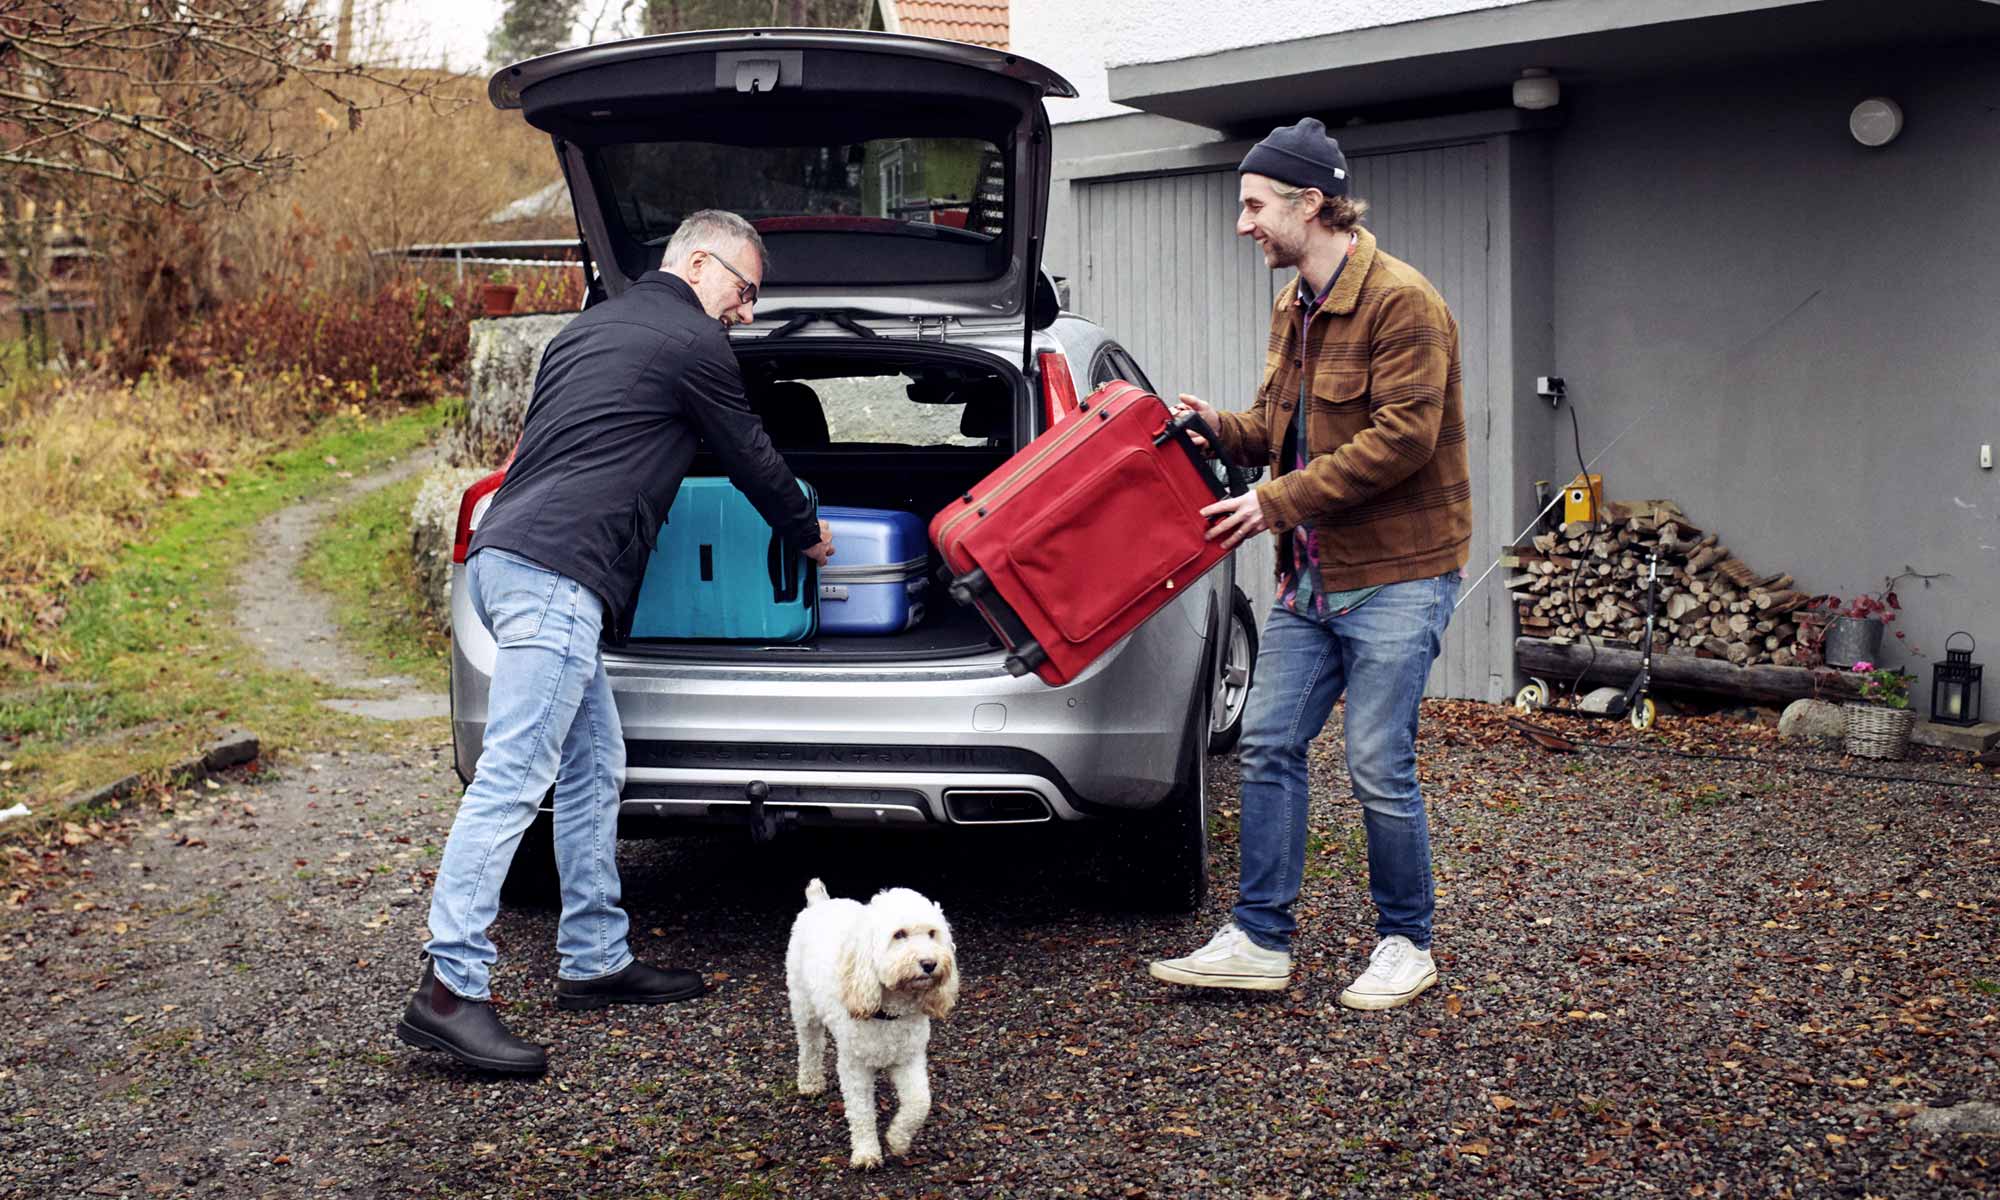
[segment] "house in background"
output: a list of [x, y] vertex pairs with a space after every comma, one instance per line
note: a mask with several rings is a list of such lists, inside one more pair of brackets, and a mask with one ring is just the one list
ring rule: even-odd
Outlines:
[[[1393, 0], [1367, 5], [1282, 1], [1222, 10], [1210, 0], [1022, 0], [1011, 13], [1010, 47], [1069, 76], [1082, 98], [1051, 103], [1057, 164], [1046, 266], [1070, 280], [1074, 307], [1116, 331], [1163, 394], [1190, 390], [1227, 408], [1246, 404], [1262, 366], [1270, 300], [1284, 282], [1234, 230], [1238, 161], [1271, 127], [1315, 115], [1340, 137], [1381, 242], [1436, 282], [1460, 319], [1477, 513], [1473, 576], [1534, 517], [1536, 480], [1566, 481], [1579, 472], [1571, 421], [1612, 498], [1671, 497], [1740, 556], [1813, 591], [1853, 595], [1905, 570], [1950, 573], [1927, 588], [1907, 582], [1887, 661], [1920, 673], [1918, 708], [1951, 630], [2000, 648], [2000, 476], [1981, 460], [2000, 427], [2000, 4], [1973, 0]], [[1464, 599], [1431, 686], [1435, 693], [1499, 701], [1515, 688], [1515, 612], [1498, 573]], [[1256, 546], [1239, 575], [1268, 589], [1269, 549]], [[1539, 375], [1567, 380], [1561, 408], [1535, 394]]]

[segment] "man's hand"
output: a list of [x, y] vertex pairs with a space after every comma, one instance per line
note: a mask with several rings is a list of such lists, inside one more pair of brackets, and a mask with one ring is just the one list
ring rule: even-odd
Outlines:
[[1203, 517], [1221, 517], [1205, 532], [1208, 541], [1224, 540], [1226, 549], [1233, 549], [1249, 536], [1269, 529], [1257, 492], [1252, 490], [1242, 496], [1228, 498], [1209, 505], [1201, 510]]
[[805, 555], [819, 565], [824, 566], [833, 555], [834, 550], [829, 523], [821, 519], [819, 523], [820, 542], [809, 550], [805, 551]]
[[[1198, 416], [1212, 429], [1220, 428], [1216, 411], [1209, 405], [1194, 395], [1182, 393], [1177, 397], [1181, 403], [1172, 410], [1172, 415], [1177, 416], [1184, 412], [1191, 410]], [[1210, 449], [1207, 439], [1196, 433], [1189, 432], [1189, 440], [1199, 448], [1206, 450]]]

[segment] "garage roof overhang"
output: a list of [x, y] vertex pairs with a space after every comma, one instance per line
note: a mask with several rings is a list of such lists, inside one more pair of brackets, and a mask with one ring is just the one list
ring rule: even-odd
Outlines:
[[1146, 111], [1228, 132], [1248, 133], [1280, 116], [1378, 109], [1454, 96], [1479, 96], [1485, 105], [1530, 66], [1548, 68], [1564, 83], [1593, 83], [1715, 68], [1782, 57], [1934, 43], [1947, 44], [2000, 37], [1999, 0], [1677, 0], [1536, 0], [1499, 8], [1178, 59], [1113, 67], [1108, 73], [1111, 100]]

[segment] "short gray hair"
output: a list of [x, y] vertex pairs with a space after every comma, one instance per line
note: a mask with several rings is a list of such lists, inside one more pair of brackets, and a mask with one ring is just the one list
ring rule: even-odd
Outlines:
[[751, 223], [735, 213], [723, 210], [711, 209], [697, 211], [685, 217], [663, 248], [661, 264], [664, 270], [682, 263], [696, 251], [707, 251], [713, 254], [732, 249], [739, 244], [746, 244], [755, 250], [763, 267], [768, 271], [769, 257], [763, 240]]

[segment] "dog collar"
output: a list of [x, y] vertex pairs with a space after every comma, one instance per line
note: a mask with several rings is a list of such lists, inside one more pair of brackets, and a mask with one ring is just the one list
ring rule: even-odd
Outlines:
[[896, 1015], [889, 1014], [884, 1010], [878, 1009], [873, 1015], [871, 1019], [885, 1021], [891, 1021], [897, 1019]]

